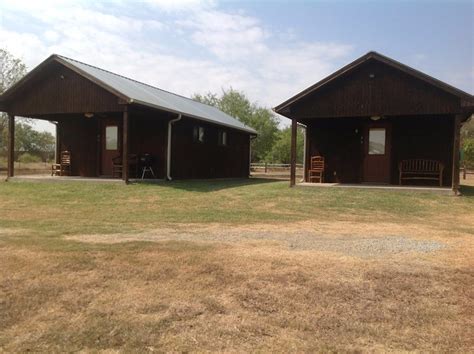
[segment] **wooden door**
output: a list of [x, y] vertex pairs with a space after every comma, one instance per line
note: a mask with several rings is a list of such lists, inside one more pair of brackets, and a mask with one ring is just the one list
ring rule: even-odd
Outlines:
[[379, 183], [388, 184], [390, 183], [391, 165], [391, 123], [383, 119], [382, 121], [370, 122], [366, 125], [364, 136], [364, 176], [363, 181], [369, 183]]
[[105, 119], [101, 121], [101, 164], [100, 175], [105, 176], [112, 176], [113, 172], [113, 158], [117, 157], [121, 155], [121, 140], [122, 135], [121, 128], [121, 123], [117, 120]]

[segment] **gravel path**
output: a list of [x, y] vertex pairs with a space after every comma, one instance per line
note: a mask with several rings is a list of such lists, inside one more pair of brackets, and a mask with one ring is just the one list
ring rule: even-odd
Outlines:
[[374, 237], [348, 236], [324, 236], [311, 231], [305, 231], [299, 230], [294, 232], [284, 231], [247, 230], [227, 228], [197, 229], [179, 229], [164, 228], [140, 234], [82, 235], [69, 237], [67, 238], [85, 242], [114, 243], [132, 241], [187, 241], [233, 243], [259, 241], [274, 241], [285, 245], [292, 250], [310, 250], [336, 252], [351, 256], [366, 257], [376, 257], [409, 252], [418, 252], [425, 253], [437, 251], [447, 247], [444, 243], [430, 240], [414, 239], [409, 237], [397, 235], [383, 235]]

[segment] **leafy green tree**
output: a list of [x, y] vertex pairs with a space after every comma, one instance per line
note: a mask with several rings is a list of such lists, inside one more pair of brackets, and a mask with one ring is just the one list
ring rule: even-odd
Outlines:
[[[50, 153], [50, 155], [54, 155], [55, 145], [55, 137], [51, 133], [47, 132], [39, 132], [33, 129], [29, 124], [23, 122], [19, 122], [15, 124], [15, 151], [23, 152], [27, 152], [31, 155], [40, 156], [45, 156], [44, 152], [45, 153]], [[6, 140], [7, 136], [7, 130], [5, 129], [2, 133], [2, 140]]]
[[193, 99], [200, 102], [214, 106], [239, 120], [245, 124], [255, 129], [258, 133], [258, 137], [252, 141], [252, 161], [263, 161], [272, 148], [278, 131], [278, 120], [271, 110], [259, 106], [255, 103], [251, 103], [244, 93], [233, 89], [223, 91], [221, 97], [213, 93], [208, 93], [203, 95], [199, 94], [194, 94]]
[[[5, 91], [11, 86], [18, 81], [25, 75], [27, 71], [27, 67], [21, 60], [15, 57], [6, 50], [0, 48], [0, 95]], [[8, 121], [7, 116], [4, 112], [0, 112], [0, 151], [4, 151], [6, 148], [6, 140], [5, 140]]]
[[[278, 163], [289, 164], [291, 156], [291, 127], [288, 127], [278, 132], [275, 142], [271, 150], [268, 154], [265, 160], [271, 163]], [[304, 155], [304, 137], [302, 128], [298, 128], [297, 137], [297, 163], [303, 163]]]
[[461, 143], [462, 157], [463, 161], [462, 162], [466, 167], [470, 168], [474, 168], [474, 118], [471, 117], [467, 122], [463, 124], [461, 131]]

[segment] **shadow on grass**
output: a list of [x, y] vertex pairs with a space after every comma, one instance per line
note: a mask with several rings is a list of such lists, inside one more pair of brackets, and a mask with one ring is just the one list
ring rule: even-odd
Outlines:
[[463, 196], [471, 198], [474, 198], [474, 186], [461, 185], [461, 192]]
[[247, 179], [243, 178], [241, 179], [213, 179], [191, 180], [175, 180], [168, 182], [159, 182], [145, 181], [134, 182], [137, 183], [147, 185], [159, 184], [159, 185], [181, 190], [196, 192], [211, 192], [226, 189], [250, 185], [265, 184], [280, 181], [279, 180], [264, 178], [249, 178]]

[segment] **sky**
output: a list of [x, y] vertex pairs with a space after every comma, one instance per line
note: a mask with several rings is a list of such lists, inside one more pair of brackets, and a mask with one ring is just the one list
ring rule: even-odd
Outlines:
[[[244, 92], [251, 100], [269, 108], [275, 106], [364, 54], [373, 50], [404, 63], [470, 93], [474, 93], [474, 1], [288, 1], [234, 1], [198, 0], [86, 1], [48, 0], [34, 1], [0, 0], [0, 46], [23, 60], [30, 70], [53, 53], [70, 57], [188, 97], [195, 93], [220, 92], [231, 87]], [[35, 125], [38, 130], [53, 130], [47, 122]], [[282, 117], [282, 126], [288, 123]]]

